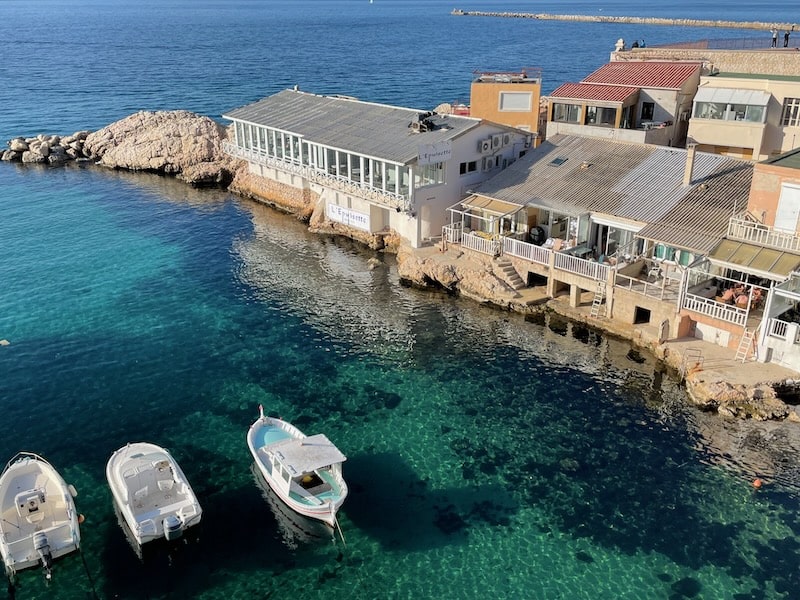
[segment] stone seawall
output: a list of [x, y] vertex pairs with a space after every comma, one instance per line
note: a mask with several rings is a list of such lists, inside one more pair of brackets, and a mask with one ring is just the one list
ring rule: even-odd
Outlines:
[[794, 23], [741, 22], [737, 21], [685, 19], [599, 15], [568, 15], [537, 13], [503, 12], [468, 11], [454, 9], [451, 14], [458, 16], [474, 16], [531, 19], [542, 20], [631, 24], [681, 26], [707, 27], [731, 29], [769, 30], [773, 27], [783, 30], [796, 28]]

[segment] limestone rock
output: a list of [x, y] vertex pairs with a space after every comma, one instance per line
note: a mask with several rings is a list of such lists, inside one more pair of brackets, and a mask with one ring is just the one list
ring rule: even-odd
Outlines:
[[21, 153], [26, 151], [29, 149], [28, 144], [23, 137], [19, 137], [13, 139], [8, 142], [9, 148], [12, 151]]
[[195, 186], [201, 186], [218, 185], [227, 186], [232, 179], [233, 175], [228, 161], [209, 161], [187, 166], [177, 176], [179, 179]]
[[141, 170], [170, 174], [178, 174], [189, 168], [208, 163], [203, 167], [197, 169], [188, 176], [205, 180], [223, 178], [220, 174], [211, 175], [209, 164], [220, 165], [227, 161], [220, 148], [226, 133], [225, 128], [208, 117], [185, 111], [162, 111], [154, 112], [140, 111], [88, 135], [84, 143], [84, 153], [104, 166], [136, 171]]
[[727, 382], [718, 380], [708, 382], [698, 373], [691, 373], [686, 377], [687, 393], [693, 403], [703, 410], [716, 411], [721, 415], [736, 418], [752, 419], [761, 421], [786, 419], [791, 413], [791, 408], [778, 398], [774, 388], [768, 384], [760, 384], [750, 387], [741, 384], [733, 385]]
[[46, 158], [38, 152], [30, 150], [28, 150], [22, 153], [21, 161], [24, 163], [42, 163], [46, 162]]

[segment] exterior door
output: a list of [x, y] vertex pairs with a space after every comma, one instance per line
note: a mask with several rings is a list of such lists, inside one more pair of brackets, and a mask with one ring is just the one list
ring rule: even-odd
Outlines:
[[774, 228], [793, 233], [797, 231], [798, 216], [800, 213], [800, 186], [794, 186], [783, 183], [777, 209]]

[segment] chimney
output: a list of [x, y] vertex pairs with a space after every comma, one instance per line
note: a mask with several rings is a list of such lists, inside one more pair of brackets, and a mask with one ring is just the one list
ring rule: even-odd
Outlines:
[[692, 181], [692, 175], [694, 166], [696, 151], [697, 143], [687, 144], [687, 150], [685, 172], [683, 181], [683, 185], [686, 186], [690, 185]]

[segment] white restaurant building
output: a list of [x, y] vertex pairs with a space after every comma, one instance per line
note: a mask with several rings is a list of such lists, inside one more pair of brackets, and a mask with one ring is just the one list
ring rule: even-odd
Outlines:
[[[251, 173], [269, 181], [271, 193], [277, 195], [301, 192], [322, 208], [327, 219], [373, 234], [395, 231], [411, 246], [417, 247], [441, 234], [449, 206], [465, 197], [473, 187], [510, 165], [531, 146], [532, 134], [523, 130], [473, 118], [364, 102], [349, 97], [323, 96], [295, 90], [285, 90], [249, 105], [229, 111], [223, 117], [233, 122], [234, 140], [225, 144], [227, 154], [246, 160]], [[516, 99], [508, 98], [508, 106], [514, 108]]]

